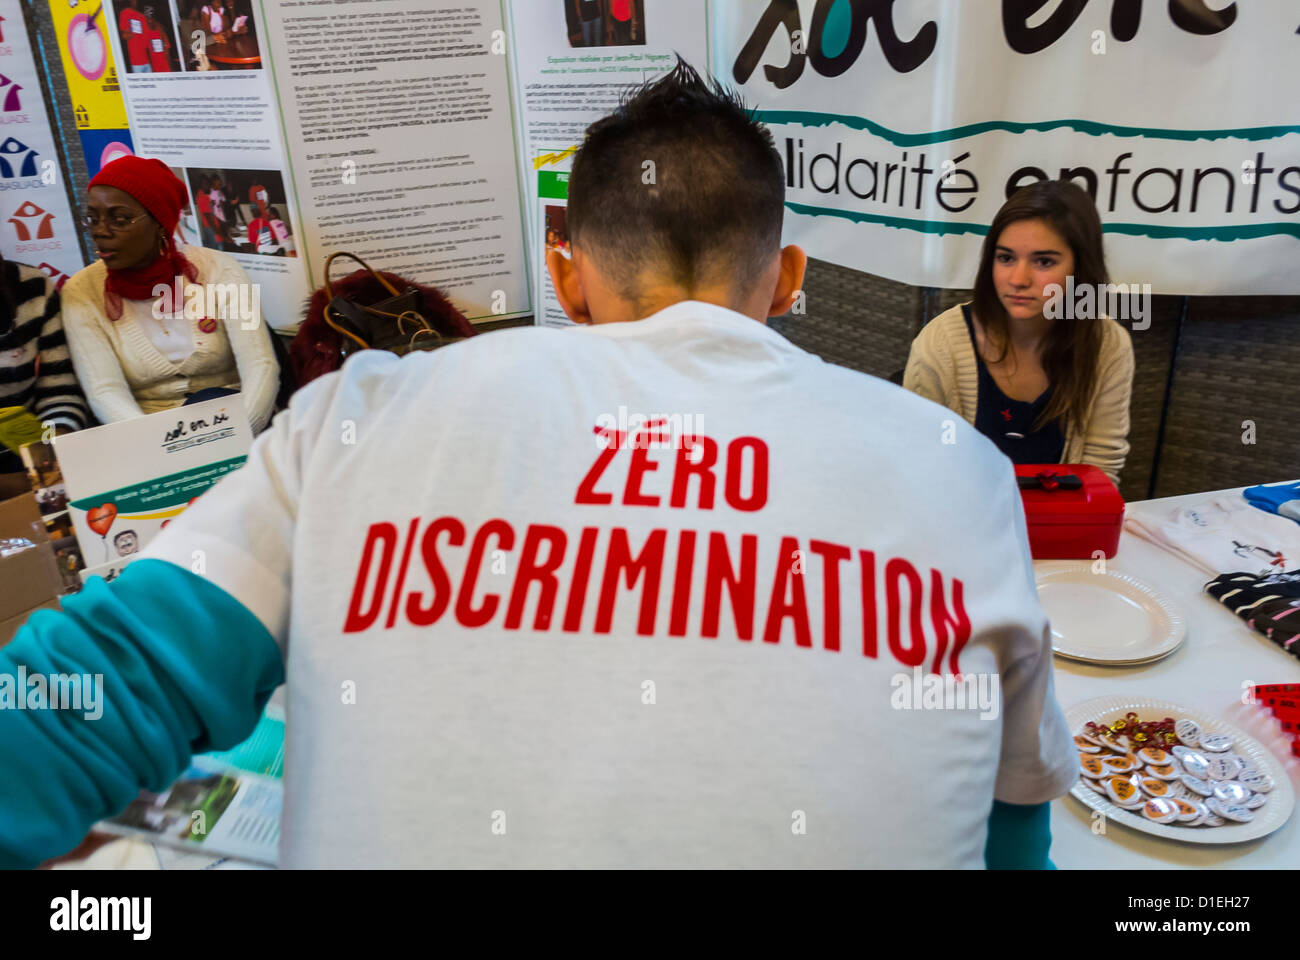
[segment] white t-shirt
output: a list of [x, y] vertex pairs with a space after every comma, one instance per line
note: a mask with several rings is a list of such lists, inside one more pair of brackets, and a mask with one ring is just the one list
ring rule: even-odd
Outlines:
[[[246, 466], [223, 480], [151, 543], [148, 553], [190, 569], [202, 550], [207, 576], [257, 614], [286, 652], [288, 711], [282, 862], [285, 866], [545, 867], [981, 866], [991, 801], [1036, 804], [1062, 795], [1076, 777], [1077, 758], [1053, 691], [1048, 625], [1036, 595], [1021, 503], [1009, 461], [958, 416], [893, 385], [819, 360], [760, 323], [720, 307], [685, 301], [644, 320], [569, 331], [525, 327], [402, 358], [369, 350], [302, 390], [254, 446]], [[937, 659], [947, 674], [954, 658], [976, 684], [997, 673], [1001, 696], [986, 709], [907, 709]], [[661, 414], [690, 439], [678, 450], [603, 448], [596, 432], [633, 428], [635, 414]]]
[[183, 309], [174, 315], [156, 315], [140, 311], [136, 313], [135, 317], [144, 333], [163, 356], [173, 363], [181, 363], [193, 354], [195, 350], [193, 331], [194, 319], [185, 317]]
[[223, 14], [212, 6], [204, 6], [201, 12], [202, 16], [207, 17], [207, 24], [209, 32], [215, 34], [222, 33], [224, 25]]
[[1294, 568], [1300, 556], [1300, 528], [1292, 521], [1251, 506], [1240, 495], [1211, 499], [1188, 506], [1174, 508], [1159, 517], [1131, 511], [1124, 524], [1129, 531], [1164, 548], [1212, 577], [1225, 573], [1247, 572], [1262, 576]]

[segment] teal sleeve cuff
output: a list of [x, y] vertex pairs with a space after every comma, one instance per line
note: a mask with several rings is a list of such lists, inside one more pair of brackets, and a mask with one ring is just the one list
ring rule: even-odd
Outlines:
[[190, 571], [164, 561], [143, 558], [131, 564], [111, 585], [92, 577], [81, 593], [64, 599], [62, 611], [37, 611], [0, 655], [0, 867], [29, 867], [74, 848], [96, 821], [123, 811], [142, 788], [160, 792], [185, 770], [193, 753], [234, 747], [252, 732], [270, 695], [284, 679], [283, 655], [260, 620], [230, 595]]
[[1056, 870], [1049, 857], [1051, 841], [1050, 826], [1050, 804], [1015, 805], [994, 800], [988, 823], [988, 834], [985, 851], [985, 866], [991, 870]]

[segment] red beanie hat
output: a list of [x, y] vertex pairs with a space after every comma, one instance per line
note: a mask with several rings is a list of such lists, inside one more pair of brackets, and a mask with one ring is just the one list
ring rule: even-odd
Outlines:
[[90, 181], [89, 187], [108, 186], [120, 189], [138, 201], [163, 227], [169, 237], [174, 233], [183, 207], [189, 202], [185, 185], [174, 175], [166, 164], [159, 160], [134, 156], [124, 156], [110, 162]]

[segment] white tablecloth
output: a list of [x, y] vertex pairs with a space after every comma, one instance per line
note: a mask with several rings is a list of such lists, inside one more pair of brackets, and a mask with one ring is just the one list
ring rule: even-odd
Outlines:
[[[1134, 667], [1103, 667], [1054, 658], [1057, 697], [1064, 708], [1106, 694], [1130, 694], [1159, 698], [1216, 714], [1259, 740], [1283, 763], [1300, 798], [1300, 759], [1290, 754], [1290, 742], [1266, 706], [1242, 704], [1243, 682], [1262, 683], [1300, 682], [1300, 660], [1281, 651], [1202, 590], [1208, 579], [1202, 572], [1147, 541], [1125, 532], [1109, 568], [1139, 578], [1173, 602], [1187, 621], [1187, 638], [1180, 648], [1162, 661]], [[1105, 836], [1092, 833], [1091, 811], [1069, 795], [1052, 803], [1052, 860], [1063, 869], [1168, 868], [1197, 867], [1236, 868], [1300, 868], [1300, 809], [1278, 830], [1263, 839], [1237, 844], [1211, 845], [1180, 843], [1142, 833], [1109, 821]], [[1240, 493], [1239, 489], [1127, 504], [1127, 515], [1166, 516], [1177, 506]], [[1036, 562], [1036, 569], [1051, 569], [1053, 561]]]

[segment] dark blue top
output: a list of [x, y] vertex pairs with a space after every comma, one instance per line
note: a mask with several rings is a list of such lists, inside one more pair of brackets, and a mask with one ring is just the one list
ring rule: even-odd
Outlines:
[[1007, 397], [1000, 388], [980, 355], [968, 303], [962, 309], [977, 361], [978, 371], [978, 389], [975, 428], [994, 442], [1000, 450], [1016, 464], [1060, 463], [1064, 452], [1065, 439], [1058, 423], [1054, 421], [1036, 431], [1032, 427], [1051, 399], [1054, 387], [1050, 386], [1033, 402], [1015, 400]]

